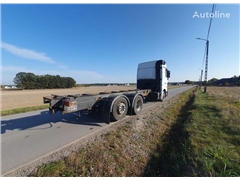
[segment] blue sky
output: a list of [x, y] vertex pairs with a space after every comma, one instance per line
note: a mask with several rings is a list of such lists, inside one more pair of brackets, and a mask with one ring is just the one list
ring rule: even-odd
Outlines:
[[[212, 9], [212, 4], [31, 4], [2, 4], [1, 9], [1, 53], [2, 84], [13, 84], [13, 79], [18, 72], [31, 72], [37, 75], [51, 74], [74, 78], [78, 84], [85, 83], [129, 83], [136, 82], [137, 65], [142, 62], [162, 59], [166, 61], [171, 74], [170, 82], [178, 82], [188, 80], [199, 81], [200, 69], [205, 69], [202, 65], [205, 46], [206, 41], [196, 40], [198, 37], [206, 40], [210, 18], [193, 17], [194, 13], [210, 13]], [[230, 13], [230, 18], [213, 18], [209, 39], [210, 43], [209, 49], [208, 80], [212, 78], [225, 78], [240, 74], [239, 53], [239, 4], [217, 4], [215, 11], [219, 13]]]

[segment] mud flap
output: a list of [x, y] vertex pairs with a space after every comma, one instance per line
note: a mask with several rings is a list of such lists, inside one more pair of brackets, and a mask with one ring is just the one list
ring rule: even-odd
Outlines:
[[109, 97], [105, 100], [104, 101], [102, 109], [101, 116], [102, 119], [105, 123], [110, 124], [111, 117], [112, 107], [115, 101], [116, 100], [121, 97], [127, 98], [126, 99], [128, 103], [128, 105], [130, 104], [129, 99], [124, 95], [109, 95], [111, 96], [107, 96]]
[[52, 115], [55, 114], [55, 110], [50, 107], [49, 106], [49, 110], [48, 113]]
[[106, 100], [103, 104], [101, 116], [102, 119], [105, 123], [110, 124], [110, 114], [112, 101], [108, 101]]

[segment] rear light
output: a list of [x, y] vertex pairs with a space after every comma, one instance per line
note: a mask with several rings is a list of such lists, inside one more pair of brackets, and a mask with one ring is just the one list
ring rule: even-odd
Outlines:
[[66, 101], [64, 101], [64, 105], [69, 107], [72, 106], [72, 102]]

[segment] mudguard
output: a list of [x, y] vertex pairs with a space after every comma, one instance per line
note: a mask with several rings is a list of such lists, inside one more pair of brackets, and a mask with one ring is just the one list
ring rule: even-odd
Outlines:
[[112, 111], [113, 105], [116, 100], [121, 97], [124, 97], [127, 101], [130, 108], [130, 102], [127, 96], [123, 95], [111, 95], [106, 98], [108, 99], [105, 99], [103, 104], [101, 116], [102, 119], [105, 123], [110, 124], [111, 117], [110, 116]]

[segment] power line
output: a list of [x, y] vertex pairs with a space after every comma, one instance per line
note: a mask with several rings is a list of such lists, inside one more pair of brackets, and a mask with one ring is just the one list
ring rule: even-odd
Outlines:
[[[209, 28], [208, 29], [207, 40], [208, 40], [210, 32], [212, 21], [213, 18], [210, 18]], [[216, 5], [214, 4], [213, 3], [212, 9], [212, 13], [213, 15], [216, 8]]]
[[[210, 21], [207, 35], [207, 40], [208, 40], [211, 28], [212, 20], [214, 18], [210, 18]], [[202, 63], [202, 69], [203, 69], [205, 57], [206, 56], [207, 44], [205, 47], [204, 55]], [[210, 12], [214, 14], [215, 8], [216, 10], [216, 6], [214, 3], [212, 7], [212, 12]]]

